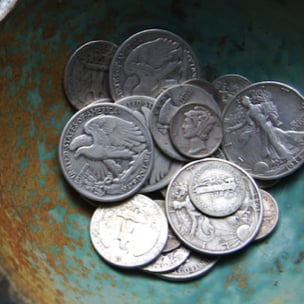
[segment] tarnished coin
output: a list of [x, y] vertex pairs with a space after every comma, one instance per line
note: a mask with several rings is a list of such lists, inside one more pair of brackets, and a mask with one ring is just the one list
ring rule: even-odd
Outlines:
[[292, 87], [282, 83], [270, 81], [266, 81], [253, 84], [241, 91], [227, 106], [223, 114], [224, 137], [222, 147], [228, 159], [242, 167], [255, 178], [262, 180], [268, 180], [277, 179], [289, 175], [302, 166], [304, 159], [304, 99], [302, 95]]
[[206, 106], [196, 103], [187, 103], [187, 104], [180, 106], [171, 120], [170, 125], [170, 136], [173, 144], [178, 151], [187, 157], [194, 159], [203, 158], [209, 156], [217, 150], [222, 141], [223, 135], [223, 131], [221, 119], [213, 110]]
[[100, 103], [88, 106], [74, 114], [74, 115], [67, 123], [62, 132], [59, 145], [59, 157], [62, 170], [65, 177], [72, 187], [82, 195], [96, 202], [110, 202], [119, 201], [128, 197], [136, 193], [142, 186], [150, 175], [153, 162], [153, 142], [148, 129], [130, 110], [123, 106], [111, 103]]
[[[166, 253], [176, 249], [179, 247], [180, 247], [181, 243], [179, 239], [177, 238], [169, 225], [168, 230], [168, 239], [166, 245], [163, 250], [163, 253]], [[155, 201], [161, 208], [164, 212], [165, 214], [165, 200], [155, 200]]]
[[90, 234], [93, 245], [97, 252], [108, 262], [113, 265], [125, 268], [130, 268], [139, 267], [149, 263], [160, 255], [167, 240], [168, 226], [166, 216], [159, 206], [151, 198], [138, 194], [120, 204], [117, 204], [105, 207], [100, 207], [96, 209], [91, 219], [90, 228]]
[[264, 212], [262, 223], [259, 231], [255, 238], [255, 240], [259, 240], [264, 238], [271, 234], [277, 226], [279, 218], [279, 208], [277, 203], [274, 197], [268, 192], [264, 190], [260, 190], [261, 193]]
[[241, 75], [237, 74], [225, 74], [215, 79], [212, 83], [217, 90], [218, 94], [218, 102], [222, 110], [223, 110], [228, 103], [232, 100], [232, 98], [244, 88], [250, 85], [251, 81], [245, 77]]
[[158, 96], [163, 89], [173, 85], [183, 83], [186, 79], [195, 78], [199, 78], [200, 72], [200, 64], [190, 46], [180, 37], [175, 34], [165, 30], [157, 29], [149, 29], [134, 34], [121, 44], [114, 56], [111, 64], [109, 78], [112, 95], [115, 100], [124, 97], [134, 95], [144, 95], [154, 97]]
[[[148, 178], [143, 186], [140, 190], [141, 193], [146, 193], [156, 191], [161, 189], [168, 185], [170, 181], [173, 176], [184, 164], [179, 161], [177, 161], [169, 157], [160, 150], [157, 145], [154, 145], [154, 159], [150, 176]], [[116, 103], [127, 107], [132, 110], [135, 115], [148, 127], [148, 121], [151, 110], [155, 102], [154, 98], [146, 96], [130, 96], [122, 98], [116, 101]]]
[[146, 266], [142, 267], [142, 270], [153, 273], [163, 273], [173, 271], [186, 261], [190, 254], [190, 250], [189, 250], [182, 246], [182, 247], [177, 248], [172, 251], [166, 253], [162, 252], [160, 256], [154, 261]]
[[64, 90], [69, 101], [76, 109], [80, 109], [94, 101], [103, 98], [111, 98], [108, 79], [110, 63], [114, 54], [118, 47], [110, 41], [97, 40], [88, 42], [79, 47], [70, 57], [65, 67], [64, 74]]
[[189, 159], [176, 150], [171, 140], [170, 133], [170, 124], [171, 120], [178, 109], [181, 106], [188, 103], [195, 102], [205, 105], [219, 113], [220, 113], [218, 106], [205, 91], [196, 86], [188, 84], [184, 84], [173, 86], [167, 89], [159, 95], [151, 111], [149, 122], [150, 130], [156, 143], [164, 153], [173, 158], [182, 161]]
[[248, 174], [243, 172], [244, 170], [230, 162], [222, 161], [210, 158], [198, 164], [192, 169], [193, 171], [189, 181], [189, 193], [192, 203], [202, 212], [207, 215], [215, 217], [222, 217], [227, 216], [237, 211], [241, 206], [246, 198], [246, 194], [248, 191]]
[[[202, 213], [194, 206], [190, 198], [189, 191], [189, 182], [196, 171], [200, 169], [201, 165], [210, 162], [216, 162], [226, 164], [231, 162], [220, 159], [205, 159], [194, 161], [184, 166], [173, 178], [168, 187], [166, 198], [166, 214], [171, 227], [177, 235], [186, 245], [194, 250], [204, 254], [222, 255], [234, 252], [240, 250], [250, 243], [254, 238], [258, 231], [262, 222], [263, 212], [260, 192], [254, 180], [243, 169], [239, 168], [244, 173], [239, 175], [242, 180], [242, 185], [245, 189], [245, 195], [242, 203], [238, 210], [229, 216], [223, 217], [212, 217]], [[219, 190], [218, 195], [220, 196], [225, 193]], [[234, 191], [237, 191], [238, 183]], [[231, 166], [236, 166], [232, 163]]]
[[157, 276], [163, 279], [174, 281], [187, 281], [196, 279], [202, 276], [207, 272], [215, 265], [219, 258], [215, 256], [200, 255], [195, 253], [191, 253], [189, 257], [185, 262], [172, 272], [164, 273], [158, 273]]

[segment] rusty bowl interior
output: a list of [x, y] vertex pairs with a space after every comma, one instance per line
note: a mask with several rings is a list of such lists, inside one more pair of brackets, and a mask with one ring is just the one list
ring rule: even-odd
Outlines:
[[3, 275], [1, 289], [5, 303], [65, 304], [70, 303], [240, 303], [302, 303], [304, 294], [302, 286], [303, 278], [304, 240], [303, 236], [304, 200], [303, 184], [304, 172], [303, 167], [268, 189], [278, 202], [281, 216], [277, 229], [266, 239], [252, 244], [247, 249], [221, 259], [213, 269], [201, 278], [187, 283], [168, 282], [139, 272], [116, 269], [105, 263], [93, 249], [89, 236], [89, 224], [94, 208], [82, 200], [68, 185], [61, 173], [57, 156], [58, 143], [61, 131], [67, 121], [75, 111], [66, 99], [62, 86], [64, 67], [71, 53], [84, 42], [98, 39], [109, 40], [119, 45], [125, 39], [139, 30], [156, 27], [167, 29], [183, 37], [192, 47], [202, 64], [204, 75], [210, 81], [223, 74], [236, 73], [246, 76], [253, 82], [265, 80], [275, 80], [287, 83], [304, 93], [304, 24], [302, 20], [303, 2], [299, 1], [253, 1], [232, 1], [160, 0], [143, 2], [134, 0], [118, 1], [68, 1], [27, 0], [19, 1], [15, 8], [0, 24], [0, 188], [0, 264]]

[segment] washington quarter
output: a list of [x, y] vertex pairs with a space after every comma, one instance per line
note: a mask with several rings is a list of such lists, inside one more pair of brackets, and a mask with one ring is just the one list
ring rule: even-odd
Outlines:
[[255, 240], [259, 240], [264, 238], [271, 234], [277, 226], [279, 218], [279, 208], [277, 203], [274, 197], [268, 192], [264, 190], [259, 190], [261, 191], [263, 207], [264, 209], [264, 213], [262, 223], [259, 231], [255, 238]]
[[203, 158], [209, 156], [217, 150], [222, 142], [223, 134], [221, 119], [213, 110], [206, 106], [196, 103], [188, 103], [178, 108], [170, 123], [170, 137], [176, 149], [185, 156], [194, 159]]
[[96, 100], [103, 98], [110, 98], [110, 92], [108, 79], [110, 63], [114, 54], [118, 47], [110, 41], [97, 40], [88, 42], [79, 47], [70, 57], [65, 67], [64, 74], [64, 89], [69, 102], [78, 110]]
[[90, 233], [92, 244], [101, 257], [108, 262], [113, 265], [125, 268], [130, 268], [139, 267], [149, 263], [160, 255], [163, 248], [167, 240], [168, 226], [166, 216], [159, 206], [151, 199], [140, 194], [138, 194], [120, 204], [110, 205], [106, 207], [100, 207], [96, 209], [91, 219], [90, 228]]
[[154, 147], [152, 139], [147, 128], [130, 110], [123, 106], [111, 103], [103, 103], [88, 106], [77, 112], [67, 123], [62, 132], [59, 145], [59, 157], [62, 170], [65, 177], [72, 187], [82, 195], [96, 202], [110, 202], [119, 201], [128, 197], [136, 193], [142, 186], [149, 176], [152, 168]]
[[224, 137], [222, 147], [228, 159], [242, 167], [255, 178], [262, 180], [271, 180], [280, 178], [289, 175], [297, 169], [301, 167], [304, 161], [304, 99], [302, 95], [293, 88], [285, 84], [277, 82], [266, 81], [253, 84], [242, 90], [227, 106], [223, 114]]
[[165, 30], [157, 29], [149, 29], [134, 34], [121, 44], [114, 56], [111, 64], [109, 78], [112, 95], [115, 100], [128, 96], [137, 95], [144, 95], [154, 97], [158, 96], [162, 90], [176, 84], [179, 84], [190, 78], [198, 78], [200, 74], [200, 64], [189, 45], [180, 37], [175, 34]]
[[[171, 227], [184, 244], [194, 250], [204, 254], [221, 255], [231, 253], [240, 250], [250, 243], [254, 238], [258, 231], [262, 222], [263, 212], [260, 192], [255, 182], [245, 170], [238, 168], [244, 173], [238, 175], [242, 179], [241, 184], [245, 191], [242, 190], [243, 202], [236, 212], [228, 216], [222, 217], [211, 217], [201, 212], [195, 207], [190, 198], [189, 191], [189, 182], [197, 170], [200, 170], [201, 166], [208, 162], [231, 163], [221, 159], [206, 159], [194, 161], [184, 166], [173, 178], [168, 187], [166, 198], [166, 214]], [[226, 195], [225, 191], [218, 190], [218, 196]], [[237, 190], [238, 184], [236, 184], [235, 192]], [[230, 166], [235, 166], [232, 162]]]

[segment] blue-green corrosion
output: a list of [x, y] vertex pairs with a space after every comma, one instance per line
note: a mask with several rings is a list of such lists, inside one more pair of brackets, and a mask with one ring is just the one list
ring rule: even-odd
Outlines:
[[228, 73], [239, 73], [252, 81], [273, 80], [288, 83], [304, 93], [304, 25], [302, 21], [303, 4], [299, 1], [235, 1], [159, 0], [143, 2], [138, 0], [114, 1], [43, 1], [26, 0], [20, 2], [13, 11], [0, 26], [0, 115], [2, 152], [0, 156], [1, 173], [0, 186], [2, 212], [0, 226], [0, 266], [16, 288], [20, 302], [26, 301], [37, 304], [67, 303], [90, 304], [110, 303], [114, 304], [141, 303], [149, 304], [190, 303], [270, 303], [303, 303], [304, 292], [302, 288], [304, 251], [303, 226], [304, 210], [303, 167], [268, 190], [277, 199], [280, 210], [280, 219], [277, 229], [267, 239], [255, 242], [240, 252], [221, 258], [216, 266], [200, 279], [183, 283], [170, 282], [136, 271], [116, 269], [105, 263], [94, 250], [89, 237], [90, 218], [94, 209], [69, 187], [60, 171], [57, 149], [61, 130], [74, 111], [67, 101], [62, 89], [62, 81], [64, 66], [71, 53], [84, 42], [99, 39], [112, 41], [118, 45], [132, 34], [140, 30], [157, 27], [172, 31], [184, 38], [191, 46], [201, 62], [204, 76], [211, 81], [218, 76]]

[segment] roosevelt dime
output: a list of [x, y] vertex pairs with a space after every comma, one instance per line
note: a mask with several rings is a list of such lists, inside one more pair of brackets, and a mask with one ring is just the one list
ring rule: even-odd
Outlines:
[[157, 276], [163, 279], [174, 281], [187, 281], [191, 280], [196, 279], [202, 276], [207, 272], [215, 265], [219, 258], [215, 256], [200, 255], [195, 253], [191, 253], [189, 257], [185, 262], [172, 272], [164, 273], [158, 273]]
[[59, 145], [59, 157], [62, 170], [65, 177], [72, 187], [82, 195], [96, 202], [109, 202], [118, 201], [126, 198], [136, 193], [142, 186], [150, 174], [153, 161], [153, 142], [147, 127], [130, 110], [123, 106], [111, 103], [98, 103], [86, 107], [76, 113], [67, 123], [62, 132]]
[[[160, 150], [157, 145], [154, 145], [154, 159], [152, 167], [151, 173], [143, 186], [140, 190], [141, 193], [146, 193], [156, 191], [161, 189], [168, 185], [173, 175], [182, 167], [182, 165], [184, 164], [169, 157]], [[133, 111], [133, 112], [148, 128], [148, 121], [151, 110], [155, 102], [154, 98], [146, 96], [130, 96], [119, 99], [115, 103], [125, 106]]]
[[277, 179], [289, 175], [302, 166], [304, 159], [304, 99], [302, 95], [292, 87], [282, 83], [269, 81], [255, 83], [247, 87], [237, 94], [227, 106], [223, 114], [224, 137], [222, 147], [228, 159], [242, 167], [255, 178], [262, 180], [268, 180]]
[[134, 34], [121, 44], [114, 56], [111, 64], [109, 78], [112, 95], [115, 100], [124, 97], [134, 95], [143, 95], [155, 97], [165, 88], [173, 85], [182, 83], [187, 79], [194, 78], [198, 78], [200, 74], [200, 64], [189, 45], [180, 37], [175, 34], [165, 30], [157, 29], [149, 29]]
[[170, 137], [176, 149], [185, 156], [194, 159], [203, 158], [209, 156], [216, 151], [222, 142], [223, 134], [221, 119], [213, 110], [206, 106], [196, 103], [187, 103], [187, 104], [180, 106], [174, 115], [170, 123]]
[[120, 204], [111, 205], [97, 208], [92, 216], [90, 226], [90, 236], [94, 247], [103, 259], [113, 265], [125, 268], [132, 268], [142, 266], [149, 263], [160, 255], [167, 240], [168, 226], [166, 216], [159, 206], [151, 198], [138, 194]]
[[[220, 255], [234, 252], [243, 248], [253, 240], [259, 229], [262, 221], [263, 212], [260, 192], [255, 182], [243, 169], [239, 168], [243, 173], [238, 176], [243, 180], [241, 181], [243, 200], [241, 206], [233, 214], [223, 217], [212, 217], [199, 211], [194, 205], [190, 197], [189, 190], [189, 183], [193, 176], [204, 164], [209, 162], [230, 163], [229, 161], [218, 159], [207, 159], [194, 161], [186, 165], [177, 173], [169, 184], [166, 196], [166, 214], [171, 227], [180, 239], [189, 247], [194, 250], [204, 254]], [[234, 190], [238, 191], [239, 184], [236, 182]], [[218, 194], [220, 196], [226, 194], [219, 189]], [[210, 169], [211, 174], [213, 169]]]
[[259, 240], [264, 238], [271, 234], [277, 226], [279, 218], [279, 208], [277, 203], [274, 197], [268, 192], [264, 190], [261, 190], [262, 200], [264, 211], [264, 213], [262, 223], [259, 231], [255, 238], [255, 240]]
[[232, 100], [232, 98], [244, 88], [250, 85], [251, 81], [245, 77], [241, 75], [235, 74], [225, 74], [215, 79], [212, 83], [217, 90], [218, 93], [217, 98], [219, 104], [222, 110], [223, 110], [228, 103]]
[[217, 113], [220, 113], [218, 106], [205, 91], [196, 86], [188, 84], [179, 85], [173, 86], [167, 89], [159, 95], [151, 111], [149, 122], [149, 127], [155, 141], [164, 153], [177, 160], [184, 161], [189, 159], [176, 150], [172, 142], [170, 135], [170, 124], [171, 120], [178, 109], [181, 106], [188, 103], [195, 102], [209, 107]]
[[96, 100], [103, 98], [110, 98], [110, 92], [108, 79], [110, 63], [114, 54], [118, 47], [110, 41], [97, 40], [88, 42], [79, 47], [70, 57], [65, 67], [64, 74], [64, 80], [63, 84], [66, 95], [70, 103], [78, 110]]

